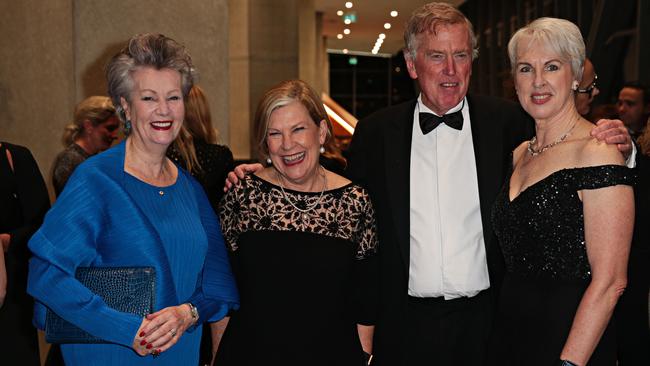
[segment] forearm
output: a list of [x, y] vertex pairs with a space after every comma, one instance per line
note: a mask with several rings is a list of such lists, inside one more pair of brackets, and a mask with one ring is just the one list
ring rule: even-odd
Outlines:
[[586, 365], [605, 330], [610, 320], [618, 299], [622, 293], [624, 285], [617, 285], [621, 281], [603, 286], [599, 286], [592, 283], [585, 292], [577, 310], [568, 338], [560, 355], [561, 359], [569, 360], [580, 366]]
[[373, 348], [374, 325], [367, 325], [357, 324], [357, 328], [359, 337], [362, 347], [363, 351], [369, 354], [372, 354]]
[[216, 322], [210, 323], [210, 327], [212, 343], [212, 361], [213, 363], [220, 344], [222, 338], [229, 321], [229, 317], [228, 316]]

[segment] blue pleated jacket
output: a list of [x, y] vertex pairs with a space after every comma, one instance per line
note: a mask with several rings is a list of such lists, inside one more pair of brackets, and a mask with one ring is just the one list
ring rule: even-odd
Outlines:
[[124, 171], [125, 142], [87, 160], [76, 169], [59, 198], [46, 216], [42, 226], [29, 241], [29, 247], [33, 253], [29, 268], [28, 291], [37, 301], [34, 320], [36, 326], [43, 330], [45, 322], [45, 305], [62, 317], [92, 334], [108, 341], [130, 347], [142, 320], [136, 315], [120, 312], [108, 307], [100, 297], [95, 295], [73, 277], [78, 266], [154, 266], [156, 271], [156, 311], [169, 306], [190, 302], [197, 306], [200, 316], [199, 322], [220, 320], [230, 310], [239, 307], [239, 298], [230, 267], [218, 220], [211, 207], [201, 186], [185, 171], [179, 168], [179, 179], [182, 174], [191, 182], [190, 186], [196, 198], [197, 210], [207, 238], [203, 267], [198, 276], [194, 293], [190, 298], [179, 298], [175, 289], [168, 258], [158, 233], [125, 188], [125, 180], [131, 178]]

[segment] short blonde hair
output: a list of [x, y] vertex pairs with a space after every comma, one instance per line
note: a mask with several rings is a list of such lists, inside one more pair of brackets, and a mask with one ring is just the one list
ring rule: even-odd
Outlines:
[[508, 45], [508, 52], [511, 65], [511, 69], [514, 75], [517, 62], [517, 53], [522, 41], [527, 40], [527, 45], [529, 46], [534, 43], [549, 47], [553, 51], [558, 54], [563, 61], [570, 63], [573, 75], [575, 80], [581, 80], [582, 78], [585, 56], [585, 46], [583, 38], [579, 29], [575, 24], [567, 20], [556, 18], [545, 17], [537, 19], [526, 26], [518, 30], [511, 38]]

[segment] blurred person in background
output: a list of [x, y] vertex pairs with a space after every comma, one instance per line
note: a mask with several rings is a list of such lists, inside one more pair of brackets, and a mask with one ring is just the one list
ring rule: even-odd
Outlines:
[[[15, 360], [20, 360], [20, 365], [39, 366], [39, 349], [36, 329], [32, 326], [33, 300], [26, 292], [28, 270], [29, 252], [27, 242], [40, 225], [50, 204], [46, 186], [36, 162], [28, 148], [0, 141], [0, 240], [1, 244], [0, 257], [4, 257], [4, 263], [6, 272], [5, 297], [0, 309], [0, 352], [5, 358], [10, 357]], [[0, 293], [2, 290], [2, 282], [0, 278]]]
[[92, 96], [85, 99], [77, 105], [75, 109], [73, 122], [66, 126], [62, 139], [65, 149], [55, 157], [52, 180], [56, 196], [60, 194], [70, 176], [76, 167], [89, 157], [109, 148], [117, 137], [119, 122], [115, 113], [115, 109], [110, 99], [105, 96]]
[[646, 125], [647, 120], [650, 113], [650, 92], [646, 86], [642, 84], [634, 82], [629, 82], [624, 84], [618, 95], [617, 106], [619, 117], [628, 129], [633, 139], [637, 139], [642, 133]]
[[594, 66], [588, 58], [585, 58], [584, 71], [580, 82], [575, 92], [575, 102], [578, 113], [584, 117], [588, 116], [591, 110], [591, 105], [594, 99], [600, 92], [597, 86], [597, 75], [595, 71]]

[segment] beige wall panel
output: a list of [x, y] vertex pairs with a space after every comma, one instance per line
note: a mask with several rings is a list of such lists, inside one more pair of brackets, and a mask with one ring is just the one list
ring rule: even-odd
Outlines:
[[229, 0], [229, 64], [230, 76], [229, 91], [230, 139], [229, 144], [235, 159], [249, 159], [251, 155], [251, 122], [249, 94], [250, 90], [249, 86], [250, 82], [249, 74], [250, 70], [249, 35], [248, 29], [249, 25], [249, 0]]
[[74, 105], [74, 84], [72, 31], [73, 33], [72, 1], [47, 1], [25, 0], [23, 1], [2, 1], [0, 5], [0, 30], [2, 37], [0, 52], [0, 139], [26, 146], [32, 151], [46, 180], [54, 153], [61, 149], [60, 137], [63, 126], [69, 121]]
[[188, 49], [199, 72], [198, 84], [204, 88], [209, 100], [215, 127], [219, 129], [221, 143], [228, 143], [228, 25], [227, 0], [208, 0], [181, 2], [166, 0], [115, 1], [95, 0], [76, 0], [75, 5], [75, 45], [76, 51], [75, 64], [79, 77], [77, 81], [77, 101], [94, 94], [106, 94], [106, 85], [103, 69], [109, 57], [119, 50], [132, 35], [147, 32], [156, 32], [164, 34], [185, 45]]

